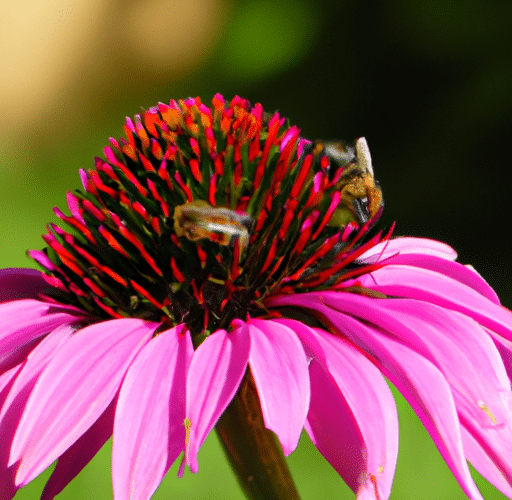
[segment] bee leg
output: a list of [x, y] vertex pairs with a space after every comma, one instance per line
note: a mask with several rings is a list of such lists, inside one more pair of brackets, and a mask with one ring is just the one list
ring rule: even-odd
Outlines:
[[369, 218], [368, 207], [368, 198], [355, 198], [352, 204], [355, 215], [357, 219], [357, 222], [361, 225], [367, 222]]

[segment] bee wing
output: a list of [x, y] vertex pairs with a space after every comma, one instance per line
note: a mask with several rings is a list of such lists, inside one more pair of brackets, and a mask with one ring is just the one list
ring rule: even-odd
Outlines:
[[357, 140], [355, 144], [356, 154], [357, 161], [359, 166], [360, 166], [370, 173], [371, 176], [374, 176], [370, 152], [366, 139], [362, 137]]

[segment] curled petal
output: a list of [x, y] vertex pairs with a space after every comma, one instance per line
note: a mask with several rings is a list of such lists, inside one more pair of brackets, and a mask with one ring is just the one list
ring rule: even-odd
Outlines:
[[8, 268], [0, 270], [0, 303], [28, 298], [35, 298], [40, 294], [44, 294], [53, 289], [42, 277], [42, 273], [36, 270], [27, 268]]

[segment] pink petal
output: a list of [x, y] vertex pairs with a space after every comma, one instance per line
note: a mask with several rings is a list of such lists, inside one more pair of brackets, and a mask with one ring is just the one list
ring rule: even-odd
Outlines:
[[384, 301], [373, 301], [379, 303], [384, 303], [385, 308], [379, 308], [380, 312], [374, 311], [377, 325], [384, 315], [390, 313], [404, 326], [393, 330], [401, 332], [400, 338], [414, 347], [416, 338], [421, 339], [430, 352], [425, 356], [439, 367], [447, 379], [452, 389], [458, 413], [464, 425], [478, 440], [506, 478], [512, 485], [512, 465], [510, 461], [510, 449], [512, 449], [512, 416], [510, 404], [512, 397], [509, 380], [499, 353], [491, 338], [476, 322], [457, 312], [446, 310], [435, 305], [412, 300], [391, 299]]
[[249, 365], [255, 382], [266, 427], [271, 430], [277, 435], [286, 456], [295, 450], [308, 412], [310, 397], [308, 362], [302, 346], [296, 334], [285, 325], [270, 321], [254, 319], [249, 322], [249, 331], [251, 338], [251, 346], [249, 358]]
[[25, 322], [37, 320], [45, 319], [56, 314], [67, 314], [66, 318], [76, 319], [76, 315], [71, 315], [74, 311], [68, 306], [52, 304], [32, 299], [21, 299], [0, 304], [0, 324], [2, 325], [1, 334], [2, 343], [14, 332], [18, 331], [20, 325], [25, 325]]
[[3, 405], [5, 400], [6, 399], [14, 381], [18, 373], [21, 369], [23, 367], [23, 363], [20, 364], [1, 374], [0, 375], [0, 409]]
[[381, 261], [398, 254], [402, 255], [407, 254], [413, 254], [432, 255], [447, 260], [455, 260], [457, 256], [455, 250], [448, 245], [439, 241], [425, 238], [403, 237], [400, 237], [380, 242], [362, 254], [357, 260], [362, 263], [373, 263], [377, 261]]
[[444, 259], [436, 256], [419, 254], [401, 254], [390, 258], [386, 261], [386, 265], [404, 265], [432, 270], [457, 281], [473, 289], [493, 302], [499, 305], [500, 301], [496, 293], [480, 275], [472, 268], [453, 261]]
[[[64, 326], [58, 328], [39, 343], [29, 355], [27, 359], [22, 365], [18, 365], [15, 371], [16, 377], [12, 382], [1, 408], [0, 417], [0, 433], [4, 445], [0, 454], [3, 455], [3, 451], [7, 455], [12, 440], [16, 431], [19, 421], [27, 400], [41, 372], [48, 363], [53, 355], [63, 342], [69, 338], [73, 331], [70, 327]], [[11, 369], [8, 373], [14, 372]], [[7, 464], [7, 457], [5, 461]]]
[[491, 335], [493, 333], [486, 329], [487, 333], [492, 336], [494, 343], [498, 350], [503, 363], [507, 372], [509, 379], [512, 379], [512, 341], [507, 340], [502, 338], [498, 338]]
[[[462, 436], [465, 455], [478, 472], [505, 495], [509, 498], [512, 498], [512, 488], [504, 476], [501, 470], [493, 460], [488, 455], [485, 451], [475, 439], [470, 432], [463, 428], [462, 429]], [[510, 453], [510, 447], [507, 452]]]
[[76, 315], [75, 311], [66, 306], [61, 306], [30, 299], [23, 299], [0, 304], [0, 371], [4, 371], [18, 363], [27, 356], [41, 336], [45, 335], [60, 326], [76, 322], [80, 317]]
[[38, 294], [44, 294], [54, 289], [46, 283], [42, 277], [42, 273], [36, 270], [27, 268], [8, 268], [6, 269], [0, 269], [0, 303], [9, 301], [18, 300], [26, 298], [36, 298]]
[[65, 488], [83, 469], [103, 446], [112, 434], [116, 399], [114, 399], [103, 413], [85, 433], [69, 448], [59, 457], [57, 464], [51, 476], [45, 486], [42, 494], [40, 500], [51, 500]]
[[28, 356], [7, 397], [0, 413], [0, 426], [6, 418], [18, 422], [27, 399], [41, 373], [60, 346], [68, 340], [74, 331], [74, 329], [68, 325], [64, 325], [57, 328], [43, 339], [32, 351]]
[[112, 400], [128, 367], [142, 346], [148, 341], [158, 324], [136, 319], [115, 319], [92, 325], [76, 332], [56, 353], [41, 374], [28, 400], [13, 441], [10, 458], [10, 465], [21, 459], [16, 479], [18, 485], [23, 485], [29, 482], [47, 467], [79, 438], [99, 417]]
[[185, 392], [186, 376], [194, 351], [190, 335], [182, 325], [161, 333], [144, 346], [130, 367], [122, 384], [115, 417], [112, 462], [112, 474], [115, 500], [129, 499], [134, 500], [149, 499], [156, 489], [171, 465], [185, 448]]
[[502, 421], [509, 419], [508, 411], [503, 404], [503, 396], [505, 392], [510, 393], [511, 386], [499, 352], [491, 338], [475, 321], [459, 313], [442, 308], [433, 304], [407, 299], [391, 299], [383, 301], [364, 300], [366, 297], [353, 297], [358, 301], [362, 298], [367, 310], [370, 302], [384, 305], [374, 309], [374, 323], [386, 328], [381, 321], [383, 314], [396, 319], [398, 328], [392, 328], [401, 340], [414, 348], [421, 341], [428, 349], [426, 356], [442, 370], [459, 399], [458, 409], [484, 426], [492, 425], [488, 412], [482, 410], [476, 401], [483, 401], [497, 420]]
[[[18, 489], [14, 482], [16, 470], [16, 466], [7, 467], [9, 455], [10, 442], [14, 433], [15, 425], [12, 425], [10, 430], [0, 422], [0, 434], [1, 438], [0, 455], [0, 498], [3, 500], [10, 500], [16, 493]], [[0, 407], [2, 407], [15, 380], [23, 365], [21, 364], [14, 367], [0, 375]]]
[[[5, 388], [10, 389], [3, 402], [0, 414], [0, 434], [2, 438], [2, 447], [0, 447], [0, 471], [4, 468], [8, 462], [9, 449], [18, 425], [19, 420], [31, 391], [39, 375], [51, 358], [54, 353], [71, 334], [73, 330], [69, 327], [64, 326], [58, 328], [42, 340], [29, 355], [25, 363], [14, 368], [2, 375], [2, 380], [8, 374], [15, 375], [17, 378], [10, 377], [11, 385]], [[14, 478], [16, 466], [11, 468], [5, 481], [10, 482], [14, 487]], [[8, 491], [9, 487], [0, 479], [0, 491]]]
[[[432, 363], [416, 352], [352, 317], [335, 311], [333, 307], [339, 306], [343, 301], [329, 299], [329, 292], [319, 292], [290, 296], [283, 296], [272, 301], [273, 304], [297, 306], [312, 309], [325, 316], [335, 329], [372, 355], [380, 370], [397, 388], [402, 393], [419, 417], [466, 494], [473, 499], [482, 499], [469, 473], [462, 447], [459, 421], [450, 388], [444, 376]], [[325, 305], [329, 301], [329, 306]]]
[[288, 326], [298, 334], [314, 358], [310, 366], [312, 393], [306, 429], [318, 449], [360, 498], [364, 497], [363, 491], [373, 499], [389, 498], [395, 470], [398, 451], [398, 421], [395, 403], [391, 392], [379, 370], [349, 342], [324, 331], [311, 328], [295, 320], [275, 320]]
[[472, 289], [446, 276], [429, 270], [408, 266], [389, 265], [381, 268], [367, 275], [362, 276], [360, 280], [362, 285], [390, 296], [407, 297], [434, 303], [443, 307], [461, 312], [474, 319], [479, 323], [507, 339], [512, 340], [512, 313], [503, 307], [490, 301]]
[[335, 292], [322, 292], [322, 301], [339, 311], [358, 317], [388, 332], [435, 364], [443, 373], [454, 390], [458, 410], [484, 427], [494, 426], [487, 410], [482, 411], [482, 402], [499, 422], [509, 421], [508, 410], [503, 404], [504, 393], [510, 393], [510, 384], [501, 357], [492, 340], [476, 322], [461, 314], [432, 304], [410, 299], [396, 299], [378, 300], [354, 294], [342, 294]]
[[186, 388], [186, 401], [188, 429], [186, 457], [186, 463], [194, 473], [198, 471], [197, 453], [204, 440], [232, 399], [238, 388], [246, 370], [249, 356], [250, 340], [247, 324], [228, 333], [224, 330], [215, 331], [196, 349], [190, 365]]
[[[381, 370], [406, 398], [423, 423], [450, 468], [466, 494], [473, 499], [482, 499], [469, 473], [462, 448], [459, 423], [454, 402], [448, 385], [444, 377], [433, 364], [403, 345], [390, 339], [383, 335], [375, 334], [374, 336], [382, 345], [373, 345], [373, 353], [381, 366]], [[347, 316], [343, 322], [344, 331], [347, 332], [347, 324], [351, 323], [355, 330], [361, 330], [362, 325], [355, 320]], [[374, 333], [368, 328], [368, 333]]]

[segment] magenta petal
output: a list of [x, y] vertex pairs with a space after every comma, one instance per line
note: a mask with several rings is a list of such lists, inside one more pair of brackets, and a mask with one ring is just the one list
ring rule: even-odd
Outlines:
[[311, 440], [320, 452], [353, 491], [357, 492], [365, 483], [368, 476], [367, 457], [367, 448], [357, 418], [330, 374], [314, 359], [310, 366], [311, 400], [308, 416], [305, 424], [305, 428]]
[[[464, 451], [466, 456], [471, 463], [478, 471], [485, 478], [506, 496], [512, 499], [512, 488], [503, 475], [502, 471], [492, 459], [488, 455], [485, 451], [475, 439], [466, 429], [462, 428], [462, 435]], [[510, 452], [510, 447], [508, 450], [508, 455]]]
[[117, 391], [127, 369], [142, 346], [148, 341], [158, 324], [136, 319], [117, 319], [94, 324], [76, 332], [56, 353], [41, 374], [28, 400], [13, 441], [10, 458], [10, 464], [21, 459], [16, 479], [18, 485], [23, 485], [29, 482], [47, 467], [68, 448], [95, 422], [112, 400]]
[[0, 303], [9, 301], [18, 300], [26, 298], [35, 298], [40, 294], [48, 293], [53, 288], [47, 284], [42, 277], [42, 273], [36, 270], [27, 268], [9, 268], [0, 270]]
[[74, 332], [70, 327], [64, 326], [57, 329], [42, 340], [33, 350], [29, 355], [26, 361], [16, 369], [16, 377], [2, 406], [0, 414], [0, 433], [3, 445], [0, 451], [1, 463], [7, 463], [8, 457], [3, 460], [3, 454], [8, 455], [11, 442], [17, 429], [22, 414], [29, 396], [42, 371], [47, 365], [54, 354], [58, 349], [69, 337]]
[[[493, 336], [493, 340], [499, 352], [507, 373], [509, 380], [512, 380], [512, 341], [507, 340], [502, 338], [497, 338]], [[486, 329], [485, 329], [491, 336], [493, 334]]]
[[[58, 328], [42, 340], [31, 352], [15, 380], [0, 413], [0, 433], [4, 444], [10, 442], [16, 430], [19, 420], [31, 391], [41, 372], [57, 350], [70, 336], [74, 330], [68, 326], [63, 326]], [[53, 477], [59, 469], [61, 457], [52, 477]], [[9, 447], [4, 445], [5, 454], [8, 455]], [[54, 494], [60, 492], [67, 482], [58, 490]], [[12, 474], [12, 480], [14, 480], [14, 474]], [[7, 462], [7, 456], [4, 461]], [[0, 451], [0, 455], [4, 452]], [[73, 475], [68, 481], [72, 479]]]
[[455, 250], [448, 245], [442, 242], [425, 238], [405, 237], [401, 237], [383, 241], [375, 245], [361, 255], [357, 260], [362, 263], [371, 263], [383, 260], [398, 254], [402, 255], [409, 254], [413, 254], [432, 255], [447, 260], [455, 260], [457, 256]]
[[[24, 364], [20, 362], [20, 364], [1, 374], [0, 375], [0, 407], [1, 409], [6, 399], [14, 381], [18, 373], [22, 368]], [[0, 447], [0, 451], [3, 449]]]
[[512, 417], [511, 408], [512, 394], [509, 381], [500, 355], [490, 336], [473, 320], [459, 313], [441, 308], [432, 304], [411, 300], [395, 299], [377, 302], [384, 306], [373, 311], [376, 323], [388, 313], [404, 326], [394, 329], [406, 343], [414, 348], [416, 338], [421, 339], [429, 351], [425, 356], [439, 367], [449, 382], [460, 418], [466, 428], [473, 434], [508, 480], [512, 485], [512, 467], [510, 463], [510, 449], [512, 449]]
[[284, 451], [285, 455], [289, 455], [296, 448], [308, 411], [310, 399], [310, 389], [308, 367], [308, 362], [303, 348], [296, 334], [285, 325], [271, 321], [254, 319], [249, 322], [249, 329], [251, 340], [251, 346], [249, 358], [249, 364], [257, 389], [265, 425], [277, 435]]
[[186, 376], [194, 351], [190, 335], [181, 325], [161, 333], [144, 346], [128, 370], [121, 388], [115, 416], [112, 461], [112, 475], [115, 500], [148, 500], [157, 488], [170, 466], [185, 448], [185, 394]]
[[0, 413], [0, 433], [2, 445], [0, 449], [0, 499], [7, 500], [14, 496], [18, 488], [15, 483], [16, 465], [7, 468], [10, 446], [18, 424], [20, 417], [29, 394], [40, 372], [47, 363], [49, 358], [63, 340], [71, 334], [71, 329], [67, 327], [61, 327], [44, 339], [30, 354], [27, 361], [3, 373], [0, 377], [0, 405], [2, 409]]
[[390, 258], [386, 261], [386, 265], [404, 265], [422, 268], [431, 270], [453, 279], [473, 289], [493, 302], [499, 305], [500, 301], [496, 293], [481, 276], [472, 268], [459, 263], [436, 256], [419, 254], [401, 254]]
[[[367, 326], [359, 320], [337, 311], [332, 308], [343, 305], [344, 301], [332, 298], [333, 292], [318, 292], [292, 296], [281, 297], [273, 301], [274, 304], [296, 306], [312, 309], [325, 316], [337, 331], [370, 354], [383, 374], [393, 383], [404, 396], [417, 414], [466, 494], [473, 499], [482, 499], [470, 475], [462, 448], [460, 425], [455, 405], [448, 382], [438, 368], [424, 357], [408, 347], [373, 328]], [[351, 294], [342, 294], [344, 298]], [[325, 305], [329, 300], [330, 306]]]
[[381, 373], [360, 351], [347, 341], [320, 330], [311, 328], [295, 320], [275, 320], [288, 326], [297, 333], [308, 348], [313, 359], [310, 366], [311, 386], [311, 401], [306, 428], [314, 444], [345, 481], [360, 498], [384, 499], [389, 497], [395, 471], [398, 451], [398, 420], [394, 398]]
[[23, 366], [12, 387], [0, 413], [0, 426], [6, 416], [7, 412], [15, 411], [16, 415], [13, 419], [18, 420], [24, 407], [25, 403], [41, 372], [46, 366], [60, 346], [68, 340], [74, 331], [68, 324], [57, 328], [43, 339], [32, 351], [28, 356]]
[[[403, 326], [394, 329], [401, 340], [414, 348], [417, 341], [424, 343], [428, 350], [427, 357], [441, 368], [453, 389], [456, 397], [458, 410], [463, 412], [467, 418], [472, 418], [483, 427], [493, 425], [491, 415], [501, 423], [508, 420], [512, 423], [508, 408], [504, 406], [505, 393], [510, 394], [510, 383], [500, 355], [491, 337], [475, 321], [459, 313], [442, 308], [433, 304], [407, 299], [391, 299], [385, 301], [382, 308], [374, 309], [375, 323], [379, 325], [379, 320], [385, 313], [394, 318]], [[488, 410], [482, 411], [482, 402]]]
[[[0, 498], [3, 500], [10, 500], [16, 493], [18, 488], [15, 484], [15, 480], [16, 466], [7, 467], [9, 455], [10, 442], [14, 433], [16, 422], [13, 422], [10, 427], [0, 423], [0, 434], [1, 438], [0, 455]], [[0, 375], [0, 408], [6, 399], [15, 379], [22, 368], [22, 364], [14, 367]]]
[[[449, 386], [441, 372], [430, 362], [409, 348], [367, 327], [349, 316], [336, 316], [336, 327], [366, 350], [372, 353], [384, 375], [388, 377], [404, 396], [417, 414], [466, 494], [472, 499], [483, 500], [470, 475], [461, 444], [460, 428], [456, 409]], [[332, 315], [328, 318], [333, 319]]]
[[9, 500], [13, 498], [17, 492], [18, 488], [14, 482], [15, 473], [16, 473], [15, 466], [8, 469], [4, 469], [0, 471], [0, 496], [1, 500]]
[[112, 434], [114, 415], [116, 400], [114, 399], [103, 413], [85, 433], [69, 448], [59, 457], [57, 464], [52, 474], [46, 484], [42, 494], [40, 500], [51, 500], [65, 488], [69, 482], [77, 476], [103, 446]]
[[[9, 409], [9, 400], [12, 400], [11, 395], [12, 388], [16, 381], [16, 380], [24, 365], [23, 362], [0, 375], [0, 407], [2, 410], [0, 420], [0, 434], [1, 438], [0, 455], [0, 471], [6, 468], [8, 463], [10, 443], [14, 434], [17, 424], [17, 419], [5, 419], [6, 409]], [[20, 412], [19, 410], [15, 416], [19, 417]]]
[[197, 456], [198, 450], [222, 413], [231, 401], [238, 388], [246, 370], [249, 356], [250, 340], [247, 324], [228, 333], [224, 330], [219, 330], [210, 335], [194, 352], [187, 379], [186, 393], [187, 423], [188, 429], [186, 459], [187, 464], [194, 473], [198, 471]]
[[389, 265], [376, 270], [369, 274], [361, 277], [360, 281], [362, 285], [390, 296], [407, 297], [434, 303], [443, 307], [461, 312], [474, 319], [482, 325], [487, 327], [494, 332], [512, 341], [512, 313], [503, 307], [487, 299], [469, 287], [439, 273], [410, 266]]
[[25, 357], [34, 348], [34, 343], [42, 336], [47, 334], [59, 326], [76, 322], [79, 318], [73, 310], [68, 307], [50, 304], [30, 299], [24, 299], [0, 304], [0, 347], [0, 372], [11, 367]]
[[[409, 299], [398, 299], [378, 300], [354, 294], [341, 294], [334, 292], [323, 292], [322, 296], [323, 302], [339, 311], [355, 316], [386, 331], [434, 363], [443, 373], [453, 389], [457, 408], [466, 418], [474, 420], [479, 426], [486, 427], [494, 426], [493, 419], [501, 423], [512, 421], [504, 404], [505, 393], [510, 394], [510, 383], [499, 353], [491, 338], [475, 321], [457, 312], [445, 309], [430, 303]], [[487, 410], [481, 410], [484, 404]]]

